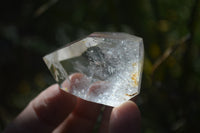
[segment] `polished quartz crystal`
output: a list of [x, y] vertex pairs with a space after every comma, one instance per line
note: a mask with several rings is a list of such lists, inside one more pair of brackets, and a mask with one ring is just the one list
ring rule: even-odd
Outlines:
[[80, 40], [71, 43], [56, 51], [49, 54], [44, 57], [45, 62], [55, 79], [60, 85], [61, 89], [62, 89], [72, 94], [85, 100], [115, 107], [127, 101], [135, 96], [140, 93], [140, 89], [144, 52], [143, 43], [142, 38], [132, 35], [124, 33], [96, 32]]

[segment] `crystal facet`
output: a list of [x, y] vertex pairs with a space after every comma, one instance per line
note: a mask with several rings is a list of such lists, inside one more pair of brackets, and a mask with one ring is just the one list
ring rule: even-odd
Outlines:
[[[111, 106], [116, 107], [135, 96], [139, 94], [141, 81], [142, 70], [144, 53], [143, 42], [141, 38], [131, 35], [124, 33], [120, 33], [98, 32], [99, 33], [94, 33], [82, 39], [72, 43], [68, 44], [67, 46], [45, 56], [44, 60], [55, 79], [59, 83], [61, 88], [66, 91], [76, 96], [89, 101]], [[74, 75], [75, 72], [78, 78], [72, 81], [71, 77], [73, 77], [69, 75]], [[73, 83], [75, 85], [68, 85]]]

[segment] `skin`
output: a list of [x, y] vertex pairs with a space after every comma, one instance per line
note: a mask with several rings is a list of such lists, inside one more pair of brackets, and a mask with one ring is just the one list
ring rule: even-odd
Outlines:
[[[34, 99], [27, 106], [16, 118], [5, 130], [4, 133], [47, 133], [51, 132], [56, 133], [91, 133], [93, 130], [101, 109], [102, 105], [90, 102], [83, 100], [61, 90], [58, 85], [52, 85], [41, 93]], [[120, 106], [114, 108], [106, 106], [105, 110], [104, 110], [101, 124], [99, 129], [99, 133], [140, 133], [140, 112], [136, 104], [132, 101], [128, 101]], [[80, 78], [82, 75], [75, 74], [71, 76], [71, 84], [75, 84], [73, 82], [76, 78]], [[67, 83], [64, 83], [68, 86], [71, 86]]]

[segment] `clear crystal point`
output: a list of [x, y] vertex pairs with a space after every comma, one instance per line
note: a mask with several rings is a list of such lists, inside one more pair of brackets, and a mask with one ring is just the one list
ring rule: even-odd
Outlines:
[[99, 33], [94, 33], [82, 39], [75, 42], [71, 43], [60, 49], [45, 56], [44, 60], [55, 79], [60, 85], [62, 89], [72, 94], [85, 100], [98, 103], [115, 107], [127, 101], [138, 94], [139, 94], [140, 90], [144, 51], [142, 38], [131, 35], [124, 33], [120, 33], [98, 32]]

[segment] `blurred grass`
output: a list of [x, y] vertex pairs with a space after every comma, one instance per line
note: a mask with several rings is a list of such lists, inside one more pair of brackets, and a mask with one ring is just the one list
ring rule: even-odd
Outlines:
[[[145, 46], [145, 56], [144, 69], [141, 93], [138, 97], [137, 102], [141, 110], [142, 118], [142, 132], [146, 133], [157, 132], [198, 132], [200, 128], [198, 124], [200, 119], [199, 110], [200, 112], [200, 60], [199, 56], [200, 52], [200, 9], [199, 0], [178, 0], [174, 1], [170, 0], [138, 0], [134, 1], [106, 0], [82, 0], [67, 0], [27, 0], [25, 1], [21, 0], [15, 1], [13, 0], [1, 1], [0, 8], [0, 83], [0, 98], [1, 102], [0, 107], [0, 131], [26, 106], [29, 101], [45, 88], [49, 85], [54, 83], [53, 79], [42, 60], [43, 56], [53, 50], [65, 44], [95, 31], [110, 31], [125, 32], [143, 37]], [[191, 36], [176, 47], [174, 47], [178, 42], [187, 35]], [[168, 49], [174, 51], [169, 54], [164, 54]], [[161, 61], [160, 65], [155, 68], [155, 62]], [[164, 55], [164, 60], [161, 59]]]

